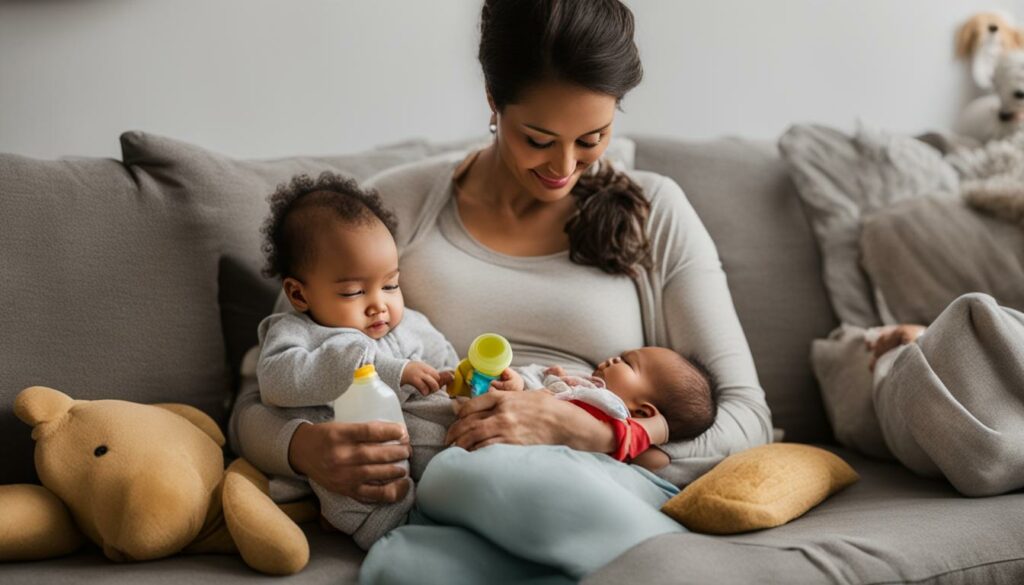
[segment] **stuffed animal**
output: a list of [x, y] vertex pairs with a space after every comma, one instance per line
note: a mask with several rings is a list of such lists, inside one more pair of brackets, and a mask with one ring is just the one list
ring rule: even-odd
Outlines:
[[1024, 48], [1024, 35], [1015, 27], [1011, 15], [999, 12], [986, 12], [973, 15], [959, 29], [956, 36], [956, 55], [963, 59], [970, 59], [972, 76], [978, 87], [984, 90], [992, 89], [993, 75], [999, 57], [1006, 52], [1013, 50]]
[[38, 386], [25, 389], [15, 399], [15, 414], [34, 429], [36, 469], [43, 485], [0, 485], [0, 561], [43, 559], [73, 552], [83, 541], [83, 535], [97, 545], [112, 561], [138, 561], [156, 559], [179, 553], [239, 554], [249, 566], [264, 573], [285, 575], [298, 572], [308, 563], [309, 549], [305, 535], [292, 518], [309, 518], [312, 505], [281, 509], [268, 497], [268, 480], [246, 461], [238, 458], [225, 470], [222, 449], [225, 439], [214, 421], [196, 408], [179, 404], [146, 405], [116, 400], [78, 401], [56, 390]]
[[993, 216], [1017, 223], [1024, 228], [1024, 130], [1002, 139], [990, 141], [982, 147], [956, 149], [946, 157], [946, 161], [955, 169], [960, 178], [960, 192], [969, 205]]
[[977, 98], [964, 109], [957, 126], [957, 132], [976, 139], [983, 143], [993, 140], [1005, 138], [1014, 134], [1024, 125], [1024, 51], [1015, 50], [999, 56], [992, 79], [994, 93]]

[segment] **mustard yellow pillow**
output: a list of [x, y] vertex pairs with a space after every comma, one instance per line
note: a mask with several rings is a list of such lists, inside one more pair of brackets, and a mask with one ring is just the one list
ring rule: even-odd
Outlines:
[[812, 446], [790, 443], [776, 443], [750, 449], [730, 456], [663, 505], [662, 511], [694, 532], [716, 534], [731, 534], [779, 526], [802, 515], [834, 493], [856, 482], [860, 477], [847, 463], [832, 453]]

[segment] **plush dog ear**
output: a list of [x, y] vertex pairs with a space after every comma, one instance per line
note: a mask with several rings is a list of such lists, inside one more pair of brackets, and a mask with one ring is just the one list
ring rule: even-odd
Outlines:
[[35, 427], [47, 423], [53, 422], [66, 415], [76, 401], [60, 391], [51, 388], [40, 386], [34, 386], [22, 390], [16, 398], [14, 408], [15, 413], [18, 418], [30, 426]]
[[1011, 44], [1010, 49], [1019, 49], [1024, 48], [1024, 31], [1018, 28], [1010, 28], [1008, 31], [1008, 35], [1009, 43]]
[[978, 39], [978, 29], [980, 24], [978, 21], [979, 16], [974, 16], [966, 21], [957, 32], [955, 41], [957, 58], [969, 58], [974, 53]]
[[219, 446], [224, 446], [226, 440], [216, 422], [202, 411], [189, 405], [174, 403], [162, 403], [152, 405], [178, 415], [186, 419], [212, 438]]

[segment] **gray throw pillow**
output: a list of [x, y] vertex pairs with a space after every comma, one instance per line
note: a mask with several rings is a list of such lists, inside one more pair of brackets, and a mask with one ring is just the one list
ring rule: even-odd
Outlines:
[[865, 327], [882, 323], [873, 301], [872, 288], [860, 265], [859, 236], [862, 216], [902, 200], [920, 197], [958, 198], [959, 183], [955, 170], [943, 160], [939, 152], [926, 144], [910, 137], [894, 135], [862, 126], [851, 136], [827, 127], [798, 125], [791, 128], [780, 139], [779, 146], [806, 209], [823, 257], [825, 283], [835, 311], [842, 322]]
[[870, 369], [871, 352], [866, 349], [865, 330], [858, 327], [843, 325], [832, 332], [827, 339], [819, 339], [812, 342], [811, 363], [820, 386], [825, 409], [837, 441], [847, 447], [876, 458], [891, 459], [891, 454], [884, 440], [873, 402], [873, 375]]
[[1024, 230], [1020, 226], [979, 213], [960, 200], [921, 199], [907, 202], [870, 214], [864, 220], [861, 244], [864, 267], [896, 322], [928, 325], [955, 299], [965, 293], [980, 292], [990, 294], [1003, 306], [1024, 310]]

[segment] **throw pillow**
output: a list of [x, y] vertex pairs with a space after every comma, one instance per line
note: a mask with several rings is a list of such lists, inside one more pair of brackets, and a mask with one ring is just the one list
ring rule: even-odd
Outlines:
[[693, 531], [712, 534], [731, 534], [780, 526], [802, 515], [831, 495], [856, 482], [860, 477], [846, 462], [828, 451], [807, 445], [788, 443], [777, 443], [758, 447], [731, 455], [663, 505], [662, 511]]
[[24, 388], [39, 384], [63, 388], [82, 399], [120, 399], [146, 403], [175, 402], [195, 406], [222, 423], [231, 393], [219, 318], [216, 250], [218, 238], [216, 227], [201, 219], [202, 192], [183, 191], [170, 198], [145, 187], [147, 179], [114, 160], [81, 158], [53, 161], [0, 154], [0, 376], [0, 484], [35, 482], [31, 430], [17, 420], [13, 412], [14, 397]]
[[788, 162], [792, 177], [803, 202], [823, 256], [825, 283], [837, 315], [845, 323], [865, 327], [882, 324], [874, 305], [871, 285], [860, 266], [859, 236], [862, 216], [902, 200], [920, 197], [956, 198], [959, 184], [956, 172], [934, 148], [913, 138], [885, 133], [861, 125], [853, 136], [826, 127], [798, 125], [791, 128], [780, 138], [779, 147], [783, 158]]
[[1024, 310], [1024, 231], [1020, 226], [979, 213], [960, 200], [920, 199], [906, 202], [874, 212], [865, 218], [860, 243], [864, 267], [896, 322], [928, 325], [955, 299], [965, 293], [978, 292], [990, 294], [1003, 306]]
[[882, 459], [892, 459], [891, 454], [884, 440], [873, 403], [873, 375], [870, 369], [871, 352], [866, 347], [866, 331], [858, 327], [842, 325], [831, 333], [828, 338], [815, 340], [811, 349], [811, 364], [820, 387], [826, 413], [837, 441], [843, 445], [867, 455]]

